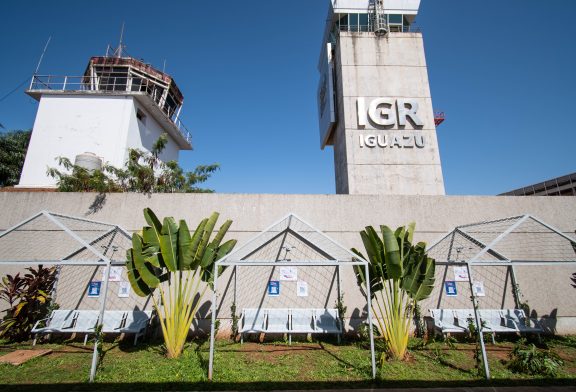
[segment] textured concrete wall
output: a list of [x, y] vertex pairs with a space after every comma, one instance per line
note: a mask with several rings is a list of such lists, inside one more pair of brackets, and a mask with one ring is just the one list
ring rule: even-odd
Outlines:
[[[444, 195], [444, 187], [423, 43], [421, 33], [391, 33], [384, 37], [377, 37], [372, 33], [357, 33], [341, 32], [336, 46], [335, 65], [338, 111], [338, 120], [333, 139], [334, 147], [337, 194], [409, 194]], [[371, 101], [377, 98], [410, 99], [418, 103], [418, 116], [423, 122], [423, 126], [415, 126], [408, 121], [405, 125], [381, 126], [369, 120], [365, 126], [359, 124], [357, 102], [358, 97], [364, 97], [367, 109]], [[410, 147], [392, 147], [392, 137], [423, 137], [425, 146], [419, 149], [412, 142]], [[388, 139], [387, 147], [362, 145], [359, 139], [371, 135]]]
[[[446, 196], [322, 195], [209, 194], [167, 195], [111, 194], [102, 199], [95, 194], [49, 193], [0, 193], [0, 232], [41, 210], [46, 210], [118, 224], [130, 231], [138, 231], [145, 222], [142, 215], [142, 208], [150, 207], [159, 215], [186, 219], [191, 227], [215, 210], [221, 212], [221, 221], [229, 218], [235, 220], [226, 238], [237, 238], [241, 244], [287, 214], [293, 212], [347, 248], [356, 247], [363, 250], [358, 232], [367, 225], [385, 224], [394, 227], [417, 221], [416, 239], [431, 243], [458, 225], [530, 213], [572, 236], [576, 227], [576, 197], [514, 197]], [[517, 273], [522, 292], [537, 317], [556, 316], [552, 324], [558, 331], [576, 333], [576, 290], [571, 285], [570, 274], [576, 271], [576, 266], [561, 267], [520, 267]], [[486, 306], [511, 305], [510, 283], [505, 270], [495, 268], [476, 272], [485, 282], [487, 294]], [[352, 271], [350, 267], [341, 269], [341, 283], [352, 324], [357, 324], [365, 306], [365, 301], [359, 291]], [[438, 287], [432, 297], [421, 305], [425, 313], [429, 307], [469, 307], [468, 295], [463, 285], [458, 299], [437, 303], [442, 288]], [[248, 279], [238, 293], [249, 303], [251, 288], [259, 293], [264, 290], [253, 280], [266, 275], [267, 271], [251, 274], [245, 267], [238, 279]], [[229, 288], [223, 298], [220, 315], [228, 317], [231, 292]], [[232, 270], [227, 270], [219, 284], [223, 294], [230, 280]], [[438, 267], [437, 278], [440, 283], [445, 269]], [[202, 309], [202, 316], [209, 314], [207, 303]], [[334, 301], [333, 296], [326, 292], [329, 304]], [[330, 280], [328, 271], [324, 280]], [[134, 306], [141, 306], [142, 302], [138, 301]]]

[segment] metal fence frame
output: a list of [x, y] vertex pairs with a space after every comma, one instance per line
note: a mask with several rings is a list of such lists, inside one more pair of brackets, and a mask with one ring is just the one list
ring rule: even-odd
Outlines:
[[[433, 244], [427, 249], [429, 255], [440, 244], [455, 234], [468, 236], [470, 240], [475, 242], [481, 249], [479, 252], [465, 260], [437, 260], [435, 264], [446, 266], [466, 266], [468, 273], [468, 280], [470, 287], [471, 297], [471, 301], [474, 312], [474, 321], [481, 349], [483, 365], [486, 379], [491, 379], [486, 348], [484, 342], [483, 330], [478, 312], [478, 300], [473, 287], [473, 267], [476, 266], [488, 267], [503, 266], [511, 268], [511, 278], [514, 286], [518, 286], [515, 273], [514, 266], [539, 266], [562, 265], [576, 265], [576, 239], [569, 237], [556, 228], [529, 214], [524, 215], [477, 223], [458, 226], [442, 237]], [[503, 240], [516, 229], [529, 220], [534, 221], [571, 243], [575, 253], [573, 260], [565, 261], [558, 260], [554, 261], [538, 260], [518, 260], [514, 258], [510, 258], [493, 248]], [[462, 229], [474, 226], [479, 226], [508, 220], [514, 220], [516, 221], [503, 231], [489, 243], [485, 244], [480, 240], [468, 234], [464, 233]], [[484, 261], [479, 259], [490, 251], [499, 261]], [[517, 290], [513, 290], [516, 302], [518, 304]]]
[[[267, 228], [248, 241], [242, 246], [222, 258], [215, 263], [214, 270], [214, 287], [212, 305], [212, 315], [210, 335], [210, 346], [208, 379], [212, 380], [213, 376], [215, 332], [218, 296], [217, 293], [217, 287], [218, 271], [220, 266], [229, 266], [233, 267], [242, 266], [251, 267], [280, 266], [298, 266], [307, 267], [330, 266], [336, 267], [339, 275], [339, 266], [364, 266], [367, 280], [369, 281], [369, 277], [368, 262], [345, 248], [305, 221], [293, 213], [290, 213]], [[251, 260], [240, 257], [240, 260], [233, 260], [233, 256], [240, 254], [247, 246], [256, 242], [273, 228], [288, 219], [288, 227], [284, 231], [289, 231], [290, 223], [292, 218], [296, 219], [327, 241], [349, 255], [351, 261], [343, 261], [338, 259], [319, 261], [320, 260], [300, 261], [264, 261]], [[367, 287], [367, 319], [369, 326], [370, 345], [372, 370], [372, 377], [376, 378], [376, 370], [374, 344], [372, 321], [371, 298], [370, 287]], [[340, 285], [338, 285], [338, 296], [340, 296]], [[264, 244], [271, 243], [268, 239]]]
[[[40, 217], [44, 217], [78, 243], [78, 249], [74, 252], [63, 255], [61, 259], [42, 259], [41, 257], [33, 260], [0, 260], [0, 265], [23, 265], [78, 266], [90, 266], [105, 267], [105, 276], [102, 289], [103, 293], [100, 306], [97, 324], [101, 324], [103, 320], [106, 303], [111, 266], [124, 266], [125, 262], [114, 261], [102, 253], [92, 246], [97, 241], [102, 238], [102, 235], [88, 242], [82, 238], [57, 218], [63, 218], [88, 223], [109, 226], [110, 228], [105, 235], [115, 232], [123, 236], [128, 239], [131, 239], [131, 235], [124, 229], [118, 225], [51, 212], [43, 210], [13, 226], [0, 234], [0, 239], [7, 236], [11, 233]], [[98, 335], [94, 345], [89, 381], [93, 383], [98, 365], [98, 347], [100, 343]], [[75, 260], [71, 257], [85, 249], [94, 255], [94, 260], [83, 261]]]

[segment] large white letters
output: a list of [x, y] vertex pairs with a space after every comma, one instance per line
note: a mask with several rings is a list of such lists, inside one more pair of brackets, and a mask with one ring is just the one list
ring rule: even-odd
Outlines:
[[402, 127], [406, 126], [408, 117], [412, 124], [417, 127], [422, 127], [423, 123], [417, 113], [419, 106], [415, 99], [398, 99], [395, 101], [391, 98], [376, 98], [371, 101], [366, 112], [366, 101], [364, 97], [357, 97], [357, 118], [359, 127], [366, 127], [368, 118], [377, 126], [389, 127], [397, 124]]

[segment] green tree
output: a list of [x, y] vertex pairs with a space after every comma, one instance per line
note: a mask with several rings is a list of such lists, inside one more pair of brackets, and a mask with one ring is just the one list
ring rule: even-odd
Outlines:
[[57, 180], [58, 190], [64, 192], [129, 192], [152, 193], [191, 193], [212, 192], [214, 190], [198, 187], [203, 183], [219, 168], [219, 164], [203, 165], [197, 166], [193, 172], [185, 172], [176, 161], [163, 162], [159, 157], [168, 142], [167, 135], [163, 133], [153, 145], [150, 152], [134, 149], [129, 149], [128, 158], [123, 168], [119, 168], [109, 165], [105, 165], [99, 170], [89, 171], [72, 163], [68, 158], [57, 157], [58, 164], [65, 170], [61, 171], [55, 168], [49, 168], [46, 174]]
[[0, 187], [6, 186], [10, 186], [18, 184], [20, 177], [31, 135], [31, 130], [26, 131], [22, 130], [16, 130], [0, 134]]
[[[233, 221], [228, 220], [221, 226], [212, 240], [211, 239], [219, 214], [215, 213], [201, 221], [194, 232], [190, 232], [185, 221], [181, 219], [177, 225], [173, 217], [167, 217], [161, 222], [150, 209], [146, 208], [143, 213], [148, 226], [143, 227], [142, 235], [134, 233], [132, 237], [132, 247], [126, 253], [128, 277], [134, 292], [138, 295], [144, 297], [151, 295], [159, 318], [168, 358], [178, 358], [181, 354], [192, 322], [207, 290], [213, 288], [214, 280], [213, 271], [215, 262], [230, 252], [236, 244], [236, 240], [222, 241]], [[154, 294], [156, 289], [159, 293], [159, 299]]]
[[369, 262], [370, 281], [368, 283], [362, 266], [355, 266], [355, 271], [359, 285], [365, 290], [369, 283], [372, 297], [372, 312], [377, 322], [377, 326], [380, 333], [386, 340], [388, 353], [392, 359], [404, 359], [406, 355], [411, 317], [420, 300], [427, 298], [431, 293], [434, 285], [435, 269], [435, 260], [427, 256], [425, 243], [420, 242], [413, 246], [412, 242], [415, 224], [411, 223], [408, 228], [400, 227], [395, 231], [386, 226], [380, 226], [382, 238], [373, 227], [369, 226], [360, 233], [368, 258], [364, 257], [358, 250], [352, 248], [352, 251]]

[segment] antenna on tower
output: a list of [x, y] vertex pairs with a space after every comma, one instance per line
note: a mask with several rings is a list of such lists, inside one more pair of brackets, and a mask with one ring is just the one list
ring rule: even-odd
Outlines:
[[123, 43], [123, 36], [125, 23], [123, 21], [122, 23], [119, 44], [117, 51], [117, 57], [120, 58], [122, 57]]
[[51, 40], [51, 36], [50, 36], [47, 41], [45, 45], [44, 49], [41, 55], [35, 71], [34, 74], [35, 75], [37, 75], [41, 64], [42, 63], [43, 57]]

